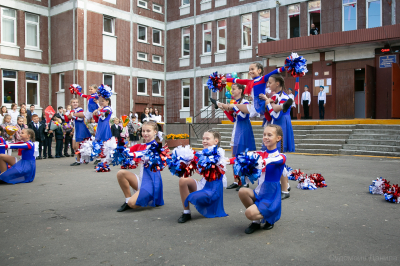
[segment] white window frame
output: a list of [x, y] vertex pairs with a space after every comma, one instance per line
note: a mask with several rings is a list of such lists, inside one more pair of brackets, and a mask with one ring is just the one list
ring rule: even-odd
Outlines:
[[202, 109], [204, 109], [208, 107], [209, 105], [209, 100], [210, 99], [205, 99], [204, 95], [204, 91], [207, 90], [208, 90], [209, 94], [209, 97], [207, 98], [210, 98], [211, 94], [211, 90], [208, 89], [207, 80], [208, 82], [208, 77], [203, 77], [202, 79], [203, 83], [202, 96]]
[[[227, 48], [227, 20], [225, 19], [221, 19], [223, 20], [218, 20], [217, 23], [217, 52], [226, 52]], [[221, 50], [219, 48], [220, 40], [219, 36], [220, 30], [224, 30], [225, 32], [225, 49]], [[218, 25], [220, 21], [225, 21], [225, 26], [219, 27]]]
[[[190, 79], [187, 79], [188, 82], [186, 83], [189, 83], [189, 85], [185, 85], [185, 86], [183, 85], [184, 81], [183, 79], [181, 82], [181, 88], [182, 86], [181, 95], [181, 110], [190, 110], [190, 83]], [[189, 96], [184, 96], [184, 90], [185, 88], [189, 88]], [[184, 107], [184, 99], [189, 99], [189, 105], [188, 107]]]
[[[160, 46], [162, 46], [162, 30], [157, 29], [153, 28], [152, 31], [153, 35], [152, 36], [152, 41], [153, 45]], [[159, 33], [159, 37], [160, 43], [155, 43], [154, 40], [154, 35], [155, 31], [158, 31]]]
[[[115, 18], [108, 16], [103, 15], [103, 34], [111, 36], [115, 36]], [[109, 33], [111, 32], [106, 32], [104, 29], [104, 19], [106, 18], [111, 20], [111, 31], [113, 32]]]
[[[137, 33], [138, 31], [138, 35], [137, 38], [138, 42], [147, 43], [147, 26], [142, 25], [138, 25], [138, 26], [137, 30], [138, 29]], [[141, 27], [145, 28], [145, 40], [143, 40], [139, 39], [139, 28]]]
[[[18, 71], [14, 70], [4, 69], [1, 70], [2, 86], [2, 95], [4, 96], [4, 87], [5, 89], [4, 81], [14, 81], [15, 83], [15, 103], [18, 103], [18, 93], [17, 95], [18, 89]], [[6, 78], [3, 76], [3, 72], [6, 71], [12, 71], [16, 72], [16, 78]], [[2, 105], [6, 106], [7, 108], [11, 108], [11, 104], [13, 103], [4, 103], [4, 98], [3, 96], [2, 98]], [[2, 124], [2, 121], [1, 122]]]
[[258, 17], [259, 25], [258, 23], [259, 31], [258, 37], [259, 39], [259, 43], [262, 43], [263, 41], [261, 37], [261, 23], [265, 21], [269, 21], [269, 36], [267, 37], [270, 37], [271, 29], [271, 22], [270, 18], [266, 19], [265, 18], [261, 18], [261, 12], [269, 12], [269, 15], [271, 15], [270, 10], [263, 10], [259, 12], [258, 13]]
[[[40, 45], [40, 16], [35, 14], [26, 12], [25, 15], [25, 46], [29, 48], [32, 48], [39, 49]], [[27, 44], [28, 36], [27, 37], [28, 32], [27, 28], [28, 24], [31, 24], [36, 26], [36, 38], [37, 46], [31, 46]], [[38, 20], [38, 22], [37, 23], [33, 22], [27, 20], [26, 17], [27, 14], [37, 16]]]
[[[287, 37], [288, 39], [292, 38], [290, 36], [290, 16], [292, 15], [296, 15], [296, 13], [299, 17], [299, 30], [301, 30], [301, 26], [300, 24], [301, 20], [300, 19], [301, 7], [299, 3], [295, 3], [297, 4], [289, 5], [287, 6], [289, 12], [289, 6], [298, 5], [299, 7], [299, 12], [295, 13], [291, 13], [290, 15], [288, 11], [287, 22], [287, 28], [288, 32], [286, 33], [288, 33]], [[301, 37], [301, 33], [300, 36], [298, 37]]]
[[[181, 39], [182, 45], [182, 58], [189, 58], [190, 56], [190, 28], [188, 27], [184, 27], [186, 28], [182, 28], [182, 41]], [[189, 48], [188, 53], [189, 53], [188, 55], [184, 55], [184, 40], [187, 35], [189, 38]], [[185, 29], [189, 29], [189, 33], [185, 34], [183, 33]]]
[[[137, 95], [148, 95], [147, 92], [147, 80], [146, 78], [142, 78], [138, 77], [137, 80]], [[144, 92], [139, 92], [139, 80], [141, 79], [145, 81], [145, 92], [143, 93]]]
[[[244, 49], [251, 49], [253, 44], [252, 37], [253, 31], [252, 33], [252, 13], [247, 13], [249, 14], [243, 14], [240, 19], [241, 19], [241, 48]], [[243, 40], [244, 35], [243, 26], [245, 25], [250, 25], [251, 32], [250, 37], [250, 44], [252, 44], [248, 46], [244, 46], [244, 38]], [[243, 17], [247, 15], [250, 15], [251, 19], [251, 21], [249, 22], [243, 22]]]
[[[152, 80], [152, 95], [155, 96], [162, 96], [161, 91], [161, 80]], [[153, 88], [153, 83], [156, 82], [158, 83], [159, 91], [158, 95], [157, 93], [154, 93]]]
[[345, 18], [344, 17], [344, 10], [345, 6], [349, 6], [350, 5], [355, 4], [356, 16], [355, 15], [356, 19], [356, 26], [355, 30], [359, 29], [358, 28], [358, 24], [357, 26], [358, 22], [357, 11], [357, 0], [353, 0], [353, 2], [349, 3], [343, 4], [343, 0], [342, 1], [342, 31], [346, 31], [343, 29], [345, 28], [344, 25]]
[[184, 1], [186, 0], [182, 0], [181, 3], [182, 8], [183, 7], [186, 6], [190, 6], [190, 0], [187, 1], [189, 2], [185, 4]]
[[366, 28], [370, 28], [368, 26], [368, 21], [369, 23], [368, 19], [369, 15], [368, 12], [368, 3], [371, 2], [375, 2], [379, 1], [380, 3], [380, 26], [377, 27], [381, 27], [383, 24], [383, 17], [382, 4], [382, 0], [367, 0], [366, 3]]
[[[28, 102], [28, 90], [27, 92], [28, 87], [28, 83], [32, 83], [37, 84], [37, 104], [35, 104], [35, 107], [40, 107], [40, 74], [38, 73], [30, 72], [26, 72], [25, 75], [25, 102], [27, 106], [29, 106], [33, 103]], [[31, 80], [27, 80], [26, 78], [26, 74], [29, 74], [27, 73], [37, 74], [38, 78], [38, 80], [37, 81]]]
[[[212, 52], [212, 22], [206, 22], [205, 24], [204, 22], [202, 26], [203, 30], [203, 41], [202, 48], [203, 54], [205, 54], [210, 55]], [[210, 52], [206, 52], [205, 41], [205, 33], [210, 33], [211, 35], [211, 43]], [[204, 29], [206, 25], [206, 24], [210, 24], [211, 28], [207, 30]]]
[[[2, 6], [1, 11], [1, 43], [10, 44], [15, 45], [16, 47], [17, 41], [17, 13], [15, 9], [7, 8], [3, 8]], [[3, 24], [4, 26], [3, 19], [7, 19], [15, 21], [14, 22], [14, 42], [10, 42], [4, 41], [4, 38], [3, 33], [5, 32], [3, 29]], [[6, 9], [13, 10], [15, 14], [15, 17], [13, 17], [5, 16], [3, 13], [4, 9]]]
[[[141, 52], [137, 52], [137, 60], [144, 61], [148, 61], [148, 57], [147, 53]], [[144, 58], [140, 58], [139, 54], [140, 55], [144, 55], [146, 57]]]
[[111, 86], [112, 92], [115, 92], [114, 86], [115, 82], [115, 77], [114, 77], [115, 75], [114, 74], [104, 73], [103, 74], [102, 84], [110, 86], [107, 84], [105, 84], [104, 79], [105, 81], [105, 76], [111, 76], [112, 78], [112, 84]]
[[[142, 0], [138, 0], [137, 2], [137, 6], [143, 8], [148, 9], [148, 1]], [[145, 3], [145, 6], [140, 5], [139, 3]]]
[[[162, 7], [162, 6], [157, 4], [153, 4], [153, 11], [157, 13], [163, 14]], [[160, 11], [158, 11], [154, 8], [156, 7], [159, 7], [160, 9]]]
[[[307, 2], [308, 19], [308, 36], [310, 36], [311, 23], [310, 19], [310, 10]], [[321, 24], [319, 29], [319, 33], [317, 34], [319, 34], [323, 33], [321, 31], [322, 20], [320, 19], [320, 24]], [[320, 11], [321, 12], [321, 6], [320, 9], [315, 9], [311, 10], [311, 11], [320, 10]], [[322, 13], [320, 13], [320, 17], [321, 18], [321, 14]], [[314, 1], [309, 1], [312, 2]], [[322, 1], [321, 4], [322, 6]], [[323, 0], [319, 0], [321, 1]]]
[[[155, 63], [162, 63], [160, 64], [164, 63], [162, 61], [162, 56], [158, 55], [152, 55], [152, 62]], [[160, 59], [161, 60], [156, 60], [155, 57], [159, 57]]]
[[64, 73], [60, 73], [59, 76], [59, 92], [63, 92], [65, 91], [64, 87], [62, 83], [62, 81], [63, 79], [65, 84], [65, 77]]

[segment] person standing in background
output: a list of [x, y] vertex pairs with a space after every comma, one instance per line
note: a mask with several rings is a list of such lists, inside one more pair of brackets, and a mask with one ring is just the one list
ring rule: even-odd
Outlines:
[[0, 113], [0, 123], [3, 123], [4, 116], [8, 113], [7, 107], [5, 106], [1, 106]]
[[35, 106], [36, 105], [32, 104], [31, 103], [30, 108], [31, 109], [27, 110], [27, 124], [29, 125], [32, 120], [32, 117], [34, 114], [38, 114], [35, 111]]
[[318, 94], [319, 113], [319, 117], [320, 119], [324, 119], [325, 110], [326, 98], [326, 93], [324, 91], [324, 86], [320, 86], [320, 92]]
[[16, 103], [12, 103], [11, 108], [12, 109], [7, 112], [10, 114], [11, 118], [11, 124], [13, 125], [17, 125], [17, 119], [19, 115], [19, 111], [17, 111], [18, 105]]
[[305, 85], [304, 88], [304, 92], [302, 93], [301, 102], [302, 105], [304, 110], [304, 119], [309, 119], [309, 107], [311, 103], [311, 97], [310, 92], [308, 92], [309, 87], [307, 86], [309, 85]]
[[290, 99], [291, 98], [293, 101], [292, 106], [291, 104], [290, 115], [292, 120], [294, 119], [293, 114], [293, 109], [297, 108], [296, 107], [295, 101], [292, 88], [290, 88], [288, 89], [289, 93], [288, 95]]

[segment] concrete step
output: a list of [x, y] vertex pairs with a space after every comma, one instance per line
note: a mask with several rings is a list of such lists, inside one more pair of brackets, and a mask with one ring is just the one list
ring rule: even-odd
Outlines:
[[392, 140], [382, 140], [364, 139], [348, 139], [347, 142], [347, 144], [362, 145], [360, 144], [367, 145], [379, 145], [396, 146], [400, 146], [400, 141]]
[[390, 140], [394, 141], [396, 140], [400, 140], [400, 135], [394, 135], [376, 134], [354, 134], [350, 135], [349, 139], [363, 139], [380, 140]]
[[296, 151], [299, 149], [310, 149], [308, 150], [315, 149], [334, 150], [338, 150], [343, 148], [343, 145], [339, 144], [324, 144], [306, 143], [302, 143], [298, 144], [295, 144]]
[[339, 154], [346, 155], [362, 155], [375, 156], [379, 156], [396, 157], [400, 157], [400, 152], [390, 152], [374, 151], [358, 150], [354, 150], [340, 149], [339, 152]]
[[339, 152], [339, 150], [322, 149], [300, 149], [296, 148], [295, 152], [297, 153], [301, 153], [318, 154], [338, 154]]
[[313, 130], [315, 126], [309, 125], [292, 125], [293, 130]]
[[331, 129], [315, 129], [311, 131], [311, 134], [350, 134], [354, 131], [351, 129], [337, 129], [339, 130]]
[[360, 129], [377, 129], [382, 131], [382, 129], [387, 130], [399, 130], [400, 132], [400, 125], [389, 125], [371, 124], [359, 124], [355, 126], [357, 127], [355, 128]]
[[342, 145], [346, 143], [346, 139], [297, 139], [295, 136], [295, 143], [298, 144], [340, 144]]
[[345, 130], [345, 129], [349, 130], [356, 129], [356, 125], [316, 125], [315, 124], [314, 129], [321, 130]]
[[393, 135], [400, 135], [400, 130], [386, 129], [354, 129], [353, 134], [376, 134]]
[[357, 145], [351, 144], [345, 144], [344, 146], [343, 144], [343, 149], [350, 150], [362, 150], [369, 151], [388, 152], [399, 152], [400, 154], [400, 147], [396, 146], [380, 145], [362, 145], [355, 144]]
[[298, 138], [298, 140], [303, 139], [304, 139], [308, 136], [306, 135], [294, 135], [295, 142]]
[[308, 139], [348, 139], [350, 135], [351, 134], [307, 134], [306, 137]]

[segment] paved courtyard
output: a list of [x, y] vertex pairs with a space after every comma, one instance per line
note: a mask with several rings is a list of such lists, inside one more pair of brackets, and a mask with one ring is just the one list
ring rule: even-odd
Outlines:
[[[33, 183], [16, 185], [0, 184], [0, 265], [391, 265], [398, 264], [400, 260], [399, 246], [400, 242], [400, 205], [385, 202], [383, 196], [368, 194], [368, 187], [375, 178], [381, 176], [396, 184], [400, 183], [400, 160], [349, 156], [320, 156], [288, 155], [288, 164], [307, 173], [320, 173], [325, 177], [328, 187], [310, 191], [295, 189], [297, 182], [290, 181], [292, 188], [291, 197], [282, 203], [282, 217], [271, 231], [258, 231], [251, 235], [243, 233], [249, 222], [244, 215], [244, 209], [235, 191], [224, 190], [224, 205], [229, 217], [210, 219], [204, 218], [192, 207], [192, 220], [184, 224], [176, 223], [182, 211], [178, 187], [178, 178], [171, 175], [167, 169], [162, 172], [165, 206], [121, 213], [115, 212], [125, 200], [116, 180], [117, 167], [113, 167], [110, 173], [95, 173], [92, 164], [76, 167], [69, 166], [73, 158], [38, 160], [36, 178]], [[232, 169], [228, 168], [228, 185], [232, 180]]]

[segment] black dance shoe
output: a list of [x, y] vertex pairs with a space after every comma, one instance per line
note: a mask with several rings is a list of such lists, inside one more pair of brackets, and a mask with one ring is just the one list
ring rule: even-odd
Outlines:
[[126, 203], [125, 203], [122, 205], [121, 206], [117, 211], [118, 212], [123, 212], [129, 209], [131, 209], [131, 207]]
[[218, 101], [210, 97], [210, 100], [215, 107], [215, 109], [218, 109], [219, 108], [217, 102]]
[[293, 102], [293, 101], [290, 97], [283, 105], [283, 111], [284, 113], [288, 111], [290, 108]]
[[227, 189], [232, 189], [237, 188], [240, 186], [238, 184], [234, 183], [231, 184], [231, 185], [226, 188]]
[[191, 216], [190, 212], [189, 214], [185, 214], [183, 212], [181, 216], [178, 220], [178, 223], [184, 223], [190, 220], [191, 220]]
[[77, 162], [73, 162], [75, 163], [70, 164], [70, 166], [79, 166], [81, 164]]
[[245, 233], [247, 234], [251, 234], [255, 232], [255, 231], [260, 229], [261, 227], [262, 226], [258, 223], [251, 223], [248, 228], [245, 229]]
[[281, 200], [282, 200], [286, 199], [290, 197], [290, 193], [282, 193], [281, 191]]
[[263, 230], [271, 230], [274, 226], [274, 224], [269, 224], [271, 223], [266, 222], [263, 228]]
[[235, 191], [239, 191], [241, 189], [239, 188], [246, 187], [244, 188], [249, 188], [249, 184], [245, 185], [242, 185], [235, 189], [237, 190]]

